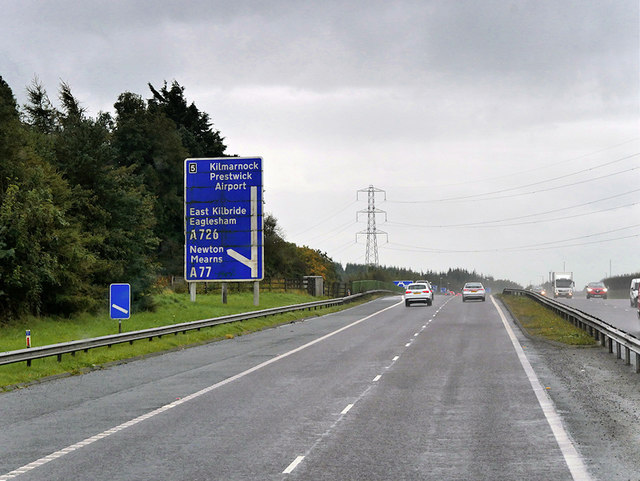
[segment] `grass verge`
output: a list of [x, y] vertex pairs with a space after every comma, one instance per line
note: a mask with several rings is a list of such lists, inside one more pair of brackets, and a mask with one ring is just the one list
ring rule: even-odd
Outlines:
[[535, 301], [527, 297], [523, 296], [504, 295], [500, 294], [497, 297], [507, 305], [509, 309], [520, 325], [526, 332], [532, 336], [572, 346], [588, 346], [595, 345], [596, 341], [585, 331], [577, 327]]
[[[109, 363], [135, 358], [159, 352], [173, 350], [233, 337], [288, 323], [305, 318], [315, 317], [354, 306], [366, 300], [345, 305], [309, 311], [300, 311], [222, 325], [153, 339], [153, 342], [143, 340], [130, 344], [120, 344], [109, 347], [92, 349], [87, 352], [80, 351], [74, 355], [64, 355], [61, 362], [52, 357], [32, 361], [31, 367], [27, 367], [25, 362], [0, 366], [0, 389], [7, 390], [48, 377], [65, 374], [80, 374], [88, 370], [97, 369]], [[226, 305], [221, 304], [219, 295], [198, 295], [196, 304], [191, 302], [188, 294], [166, 293], [157, 297], [158, 307], [155, 312], [132, 313], [131, 318], [122, 322], [122, 331], [126, 332], [221, 316], [319, 300], [306, 294], [269, 292], [260, 294], [260, 306], [253, 306], [253, 293], [242, 293], [230, 294]], [[83, 315], [69, 319], [28, 317], [16, 325], [0, 327], [0, 352], [25, 348], [25, 330], [30, 328], [33, 347], [118, 333], [118, 321], [110, 319], [108, 313], [97, 316]]]

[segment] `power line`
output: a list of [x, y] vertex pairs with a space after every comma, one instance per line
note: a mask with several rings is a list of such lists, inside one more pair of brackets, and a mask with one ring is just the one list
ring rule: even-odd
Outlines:
[[[564, 211], [592, 204], [601, 202], [633, 193], [640, 192], [640, 189], [635, 189], [623, 193], [571, 206], [564, 206], [560, 208], [542, 212], [507, 218], [494, 220], [469, 223], [450, 224], [438, 225], [424, 225], [395, 222], [391, 221], [388, 225], [399, 225], [422, 228], [443, 228], [466, 227], [502, 227], [540, 222], [546, 222], [571, 218], [594, 214], [631, 206], [637, 205], [638, 202], [633, 203], [601, 210], [550, 219], [542, 219], [534, 221], [524, 222], [520, 223], [504, 224], [504, 222], [533, 217]], [[497, 224], [495, 225], [485, 225], [487, 224]]]
[[332, 230], [325, 232], [323, 232], [315, 236], [308, 239], [308, 242], [312, 240], [322, 239], [326, 240], [330, 239], [343, 232], [349, 228], [357, 224], [358, 223], [350, 219], [350, 221]]
[[[498, 248], [492, 249], [459, 250], [447, 249], [439, 249], [427, 248], [402, 244], [389, 244], [404, 247], [404, 249], [400, 249], [391, 247], [385, 247], [392, 250], [402, 250], [418, 252], [443, 253], [474, 253], [503, 252], [508, 251], [513, 252], [533, 250], [540, 250], [578, 246], [631, 238], [640, 236], [640, 234], [633, 235], [578, 244], [562, 245], [563, 243], [612, 233], [634, 228], [640, 227], [640, 224], [633, 225], [607, 231], [555, 241], [543, 243], [539, 243], [522, 246]], [[547, 245], [550, 247], [538, 247]]]
[[[502, 252], [500, 249], [486, 250], [445, 250], [425, 249], [413, 246], [406, 246], [406, 248], [394, 248], [389, 246], [395, 244], [391, 244], [384, 247], [386, 249], [398, 251], [415, 252], [444, 253], [442, 254], [475, 253]], [[562, 248], [573, 247], [598, 244], [640, 237], [640, 234], [633, 234], [633, 235], [618, 237], [614, 238], [575, 244], [570, 244], [559, 246], [552, 246], [537, 248], [529, 248], [518, 250], [512, 250], [509, 252], [523, 252], [547, 250]]]
[[561, 161], [548, 163], [535, 168], [511, 173], [499, 176], [491, 177], [483, 179], [476, 179], [463, 182], [446, 184], [437, 184], [438, 187], [451, 187], [472, 184], [470, 183], [476, 184], [480, 182], [486, 182], [511, 177], [518, 175], [526, 174], [537, 171], [546, 169], [550, 167], [556, 167], [560, 165], [568, 163], [588, 157], [592, 155], [604, 152], [620, 146], [640, 140], [640, 137], [636, 137], [617, 144], [595, 151], [575, 157]]
[[[497, 228], [515, 226], [550, 222], [588, 216], [619, 209], [640, 205], [640, 201], [628, 204], [584, 213], [552, 218], [527, 221], [521, 222], [485, 225], [489, 223], [501, 222], [503, 221], [491, 221], [479, 223], [460, 224], [437, 226], [413, 225], [415, 224], [390, 222], [387, 225], [399, 225], [422, 228], [447, 228], [452, 227], [457, 228], [461, 227], [474, 228]], [[529, 217], [539, 214], [533, 214], [529, 216], [521, 216], [524, 217]]]
[[556, 249], [570, 247], [574, 247], [606, 243], [621, 240], [629, 239], [633, 238], [640, 237], [640, 234], [635, 234], [631, 235], [619, 237], [610, 239], [606, 239], [581, 243], [562, 245], [557, 246], [539, 247], [533, 247], [524, 249], [512, 250], [512, 252], [536, 251]]
[[563, 246], [559, 244], [576, 240], [589, 238], [621, 231], [635, 228], [640, 227], [640, 224], [633, 225], [624, 227], [587, 235], [579, 236], [557, 241], [542, 242], [518, 247], [503, 249], [506, 250], [516, 250], [525, 249], [533, 247], [537, 248], [541, 246], [551, 246], [562, 248]]
[[315, 224], [301, 231], [297, 231], [291, 235], [297, 236], [301, 235], [309, 231], [322, 224], [328, 220], [333, 218], [336, 215], [348, 209], [354, 205], [358, 201], [352, 201], [352, 202], [336, 211], [319, 221]]
[[[404, 204], [414, 204], [435, 203], [453, 201], [463, 201], [472, 199], [477, 201], [501, 199], [515, 197], [549, 191], [586, 183], [610, 177], [635, 170], [640, 169], [640, 165], [631, 168], [594, 178], [539, 190], [512, 194], [513, 195], [480, 198], [486, 196], [493, 195], [546, 183], [600, 168], [596, 167], [533, 183], [523, 185], [506, 189], [483, 193], [437, 199], [414, 201], [388, 201], [389, 203]], [[601, 166], [608, 165], [638, 156], [640, 153], [636, 153], [629, 156], [615, 160]]]

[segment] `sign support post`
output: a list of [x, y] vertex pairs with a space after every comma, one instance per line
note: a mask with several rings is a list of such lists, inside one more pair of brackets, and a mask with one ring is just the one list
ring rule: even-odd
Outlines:
[[227, 304], [228, 286], [229, 285], [225, 282], [224, 281], [221, 285], [222, 297], [222, 302], [223, 304]]
[[254, 306], [258, 306], [259, 304], [259, 281], [255, 281], [253, 284], [253, 302]]

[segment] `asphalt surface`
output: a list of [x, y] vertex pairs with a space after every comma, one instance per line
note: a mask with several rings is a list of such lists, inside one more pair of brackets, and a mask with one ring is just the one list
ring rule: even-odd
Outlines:
[[[558, 409], [556, 423], [567, 430], [569, 446], [578, 450], [576, 459], [567, 459], [522, 363], [493, 302], [461, 302], [460, 298], [437, 296], [433, 306], [404, 307], [399, 297], [381, 299], [337, 313], [225, 341], [152, 357], [79, 376], [55, 380], [0, 395], [0, 480], [290, 480], [571, 480], [570, 465], [583, 462], [593, 479], [631, 479], [640, 462], [632, 453], [639, 440], [633, 421], [637, 377], [611, 359], [598, 359], [619, 374], [616, 383], [628, 390], [615, 393], [622, 410], [613, 414], [598, 405], [612, 400], [594, 387], [589, 392], [567, 374], [585, 367], [581, 356], [529, 341], [509, 322], [540, 378]], [[561, 370], [555, 363], [563, 359], [574, 368]], [[610, 380], [611, 371], [601, 371], [597, 380]], [[583, 376], [578, 380], [591, 386], [591, 377]], [[572, 352], [605, 353], [597, 349]], [[583, 409], [590, 399], [596, 407]]]

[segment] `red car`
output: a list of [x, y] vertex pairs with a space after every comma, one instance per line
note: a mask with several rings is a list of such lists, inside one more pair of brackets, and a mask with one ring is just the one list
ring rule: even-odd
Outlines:
[[600, 297], [607, 300], [607, 294], [608, 290], [605, 285], [601, 282], [592, 282], [587, 285], [586, 290], [586, 298], [589, 299], [592, 297]]

